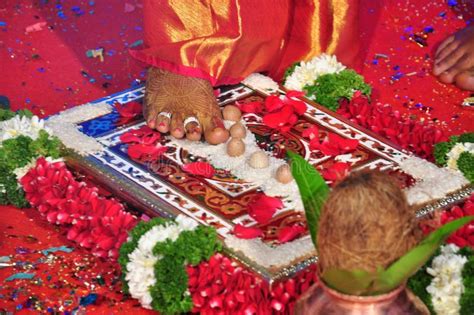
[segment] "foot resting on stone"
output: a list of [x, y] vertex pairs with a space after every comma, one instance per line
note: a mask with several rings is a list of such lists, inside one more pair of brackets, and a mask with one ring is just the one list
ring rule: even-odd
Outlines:
[[229, 138], [229, 134], [223, 124], [221, 111], [217, 103], [211, 84], [207, 80], [184, 76], [156, 68], [150, 68], [148, 71], [145, 94], [144, 107], [144, 116], [149, 127], [157, 130], [163, 133], [169, 133], [174, 137], [179, 139], [186, 138], [192, 141], [199, 141], [203, 134], [206, 141], [211, 144], [217, 144], [225, 142]]

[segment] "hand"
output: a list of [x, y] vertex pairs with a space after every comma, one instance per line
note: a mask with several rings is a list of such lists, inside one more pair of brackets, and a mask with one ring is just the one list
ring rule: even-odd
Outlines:
[[438, 48], [435, 55], [435, 63], [433, 71], [434, 75], [438, 76], [441, 81], [445, 83], [453, 83], [457, 75], [465, 71], [474, 67], [474, 24], [461, 30], [444, 40]]

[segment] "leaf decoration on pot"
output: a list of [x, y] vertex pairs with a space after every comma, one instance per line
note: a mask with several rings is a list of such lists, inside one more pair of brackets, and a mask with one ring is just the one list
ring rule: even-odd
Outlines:
[[317, 246], [316, 240], [320, 214], [321, 208], [329, 193], [329, 188], [322, 176], [315, 168], [302, 157], [294, 152], [288, 151], [286, 155], [292, 160], [291, 167], [292, 174], [298, 186], [305, 210], [305, 214], [309, 231], [314, 245]]
[[321, 276], [325, 283], [336, 290], [346, 294], [355, 295], [375, 295], [390, 292], [399, 286], [411, 276], [428, 261], [438, 248], [449, 236], [464, 225], [474, 220], [474, 216], [468, 216], [450, 222], [433, 232], [418, 245], [401, 257], [386, 269], [381, 269], [376, 272], [370, 272], [363, 270], [344, 270], [336, 268], [329, 268], [323, 271]]

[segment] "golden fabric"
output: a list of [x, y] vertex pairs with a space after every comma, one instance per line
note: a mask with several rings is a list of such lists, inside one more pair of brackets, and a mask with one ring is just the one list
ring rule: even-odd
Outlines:
[[297, 60], [308, 59], [322, 52], [335, 53], [342, 62], [351, 64], [358, 54], [358, 1], [343, 0], [175, 0], [144, 0], [145, 26], [145, 49], [131, 52], [135, 57], [151, 65], [187, 75], [209, 79], [214, 84], [236, 83], [252, 72], [266, 71], [275, 78], [279, 79], [285, 68]]

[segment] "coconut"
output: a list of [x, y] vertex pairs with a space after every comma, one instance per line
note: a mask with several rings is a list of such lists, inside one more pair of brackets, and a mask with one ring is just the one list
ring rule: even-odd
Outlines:
[[352, 174], [335, 186], [322, 209], [319, 222], [317, 241], [317, 246], [319, 258], [319, 269], [321, 273], [328, 267], [350, 270], [362, 269], [368, 271], [376, 271], [378, 267], [386, 268], [413, 247], [417, 243], [418, 233], [414, 212], [409, 206], [403, 192], [389, 176], [380, 172], [367, 171]]

